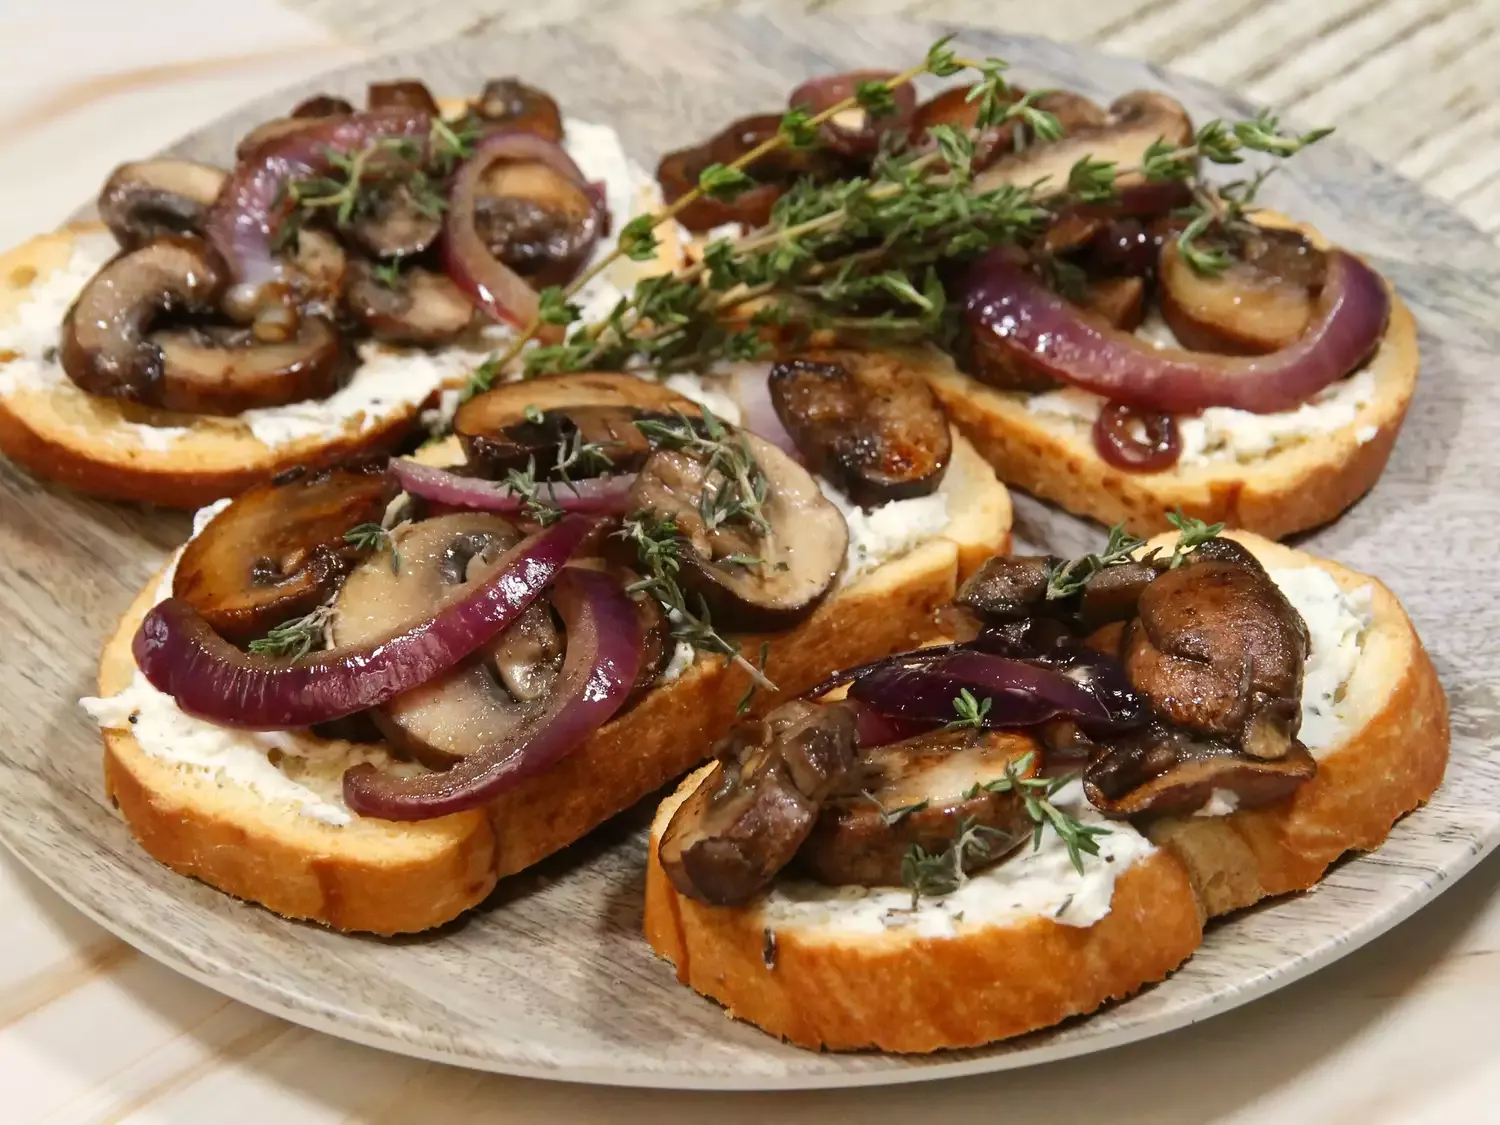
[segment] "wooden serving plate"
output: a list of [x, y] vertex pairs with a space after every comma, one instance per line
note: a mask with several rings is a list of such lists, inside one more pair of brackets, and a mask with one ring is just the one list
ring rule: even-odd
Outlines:
[[[913, 1058], [812, 1054], [782, 1045], [679, 986], [640, 938], [643, 844], [639, 810], [532, 873], [506, 883], [485, 907], [439, 932], [399, 941], [347, 937], [281, 919], [165, 870], [138, 849], [102, 792], [99, 737], [75, 703], [92, 689], [97, 652], [121, 612], [188, 530], [188, 518], [90, 500], [38, 483], [0, 462], [0, 615], [6, 624], [0, 659], [0, 839], [59, 893], [129, 943], [207, 985], [290, 1020], [395, 1051], [503, 1073], [644, 1086], [758, 1089], [892, 1083], [1011, 1068], [1099, 1049], [1176, 1028], [1264, 994], [1332, 961], [1413, 913], [1500, 842], [1500, 698], [1500, 589], [1493, 572], [1500, 545], [1500, 397], [1494, 355], [1500, 348], [1500, 252], [1470, 223], [1335, 138], [1292, 160], [1267, 201], [1362, 253], [1400, 288], [1422, 327], [1422, 379], [1404, 431], [1377, 489], [1339, 522], [1305, 538], [1307, 548], [1383, 578], [1404, 601], [1434, 658], [1453, 705], [1453, 755], [1447, 778], [1432, 804], [1402, 821], [1378, 852], [1341, 862], [1314, 892], [1266, 904], [1213, 926], [1199, 952], [1166, 982], [1088, 1018], [988, 1049]], [[665, 21], [591, 22], [503, 38], [454, 41], [373, 61], [261, 101], [185, 140], [172, 151], [228, 164], [235, 137], [316, 89], [360, 98], [367, 80], [417, 74], [439, 93], [473, 92], [486, 77], [515, 73], [553, 92], [571, 116], [613, 124], [641, 164], [744, 113], [776, 107], [803, 76], [855, 67], [912, 65], [944, 29], [901, 22], [719, 16]], [[1245, 115], [1251, 107], [1215, 89], [1133, 62], [1039, 40], [961, 30], [962, 53], [1006, 57], [1023, 85], [1066, 85], [1105, 100], [1134, 87], [1161, 87], [1184, 101], [1197, 118]], [[1099, 529], [1017, 496], [1021, 537], [1065, 554], [1094, 542]]]

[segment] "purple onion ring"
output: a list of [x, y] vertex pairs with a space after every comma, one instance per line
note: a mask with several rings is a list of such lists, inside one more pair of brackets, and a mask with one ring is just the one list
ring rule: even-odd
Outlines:
[[[402, 458], [393, 458], [389, 470], [404, 490], [416, 496], [454, 508], [501, 513], [516, 513], [525, 510], [525, 500], [502, 482], [467, 476]], [[567, 482], [543, 482], [547, 502], [564, 511], [584, 513], [619, 515], [627, 512], [630, 491], [635, 482], [636, 474], [622, 474]]]

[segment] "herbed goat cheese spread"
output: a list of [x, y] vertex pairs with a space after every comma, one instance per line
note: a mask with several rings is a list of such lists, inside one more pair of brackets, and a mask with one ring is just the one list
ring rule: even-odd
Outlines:
[[1306, 623], [1311, 641], [1304, 671], [1300, 739], [1314, 756], [1338, 746], [1346, 738], [1355, 719], [1345, 707], [1345, 695], [1363, 651], [1365, 636], [1373, 621], [1373, 589], [1368, 585], [1346, 592], [1329, 572], [1319, 567], [1271, 568], [1269, 574]]
[[[1376, 380], [1368, 367], [1327, 387], [1293, 410], [1262, 414], [1224, 407], [1207, 408], [1197, 415], [1178, 415], [1177, 422], [1182, 445], [1180, 464], [1194, 467], [1233, 462], [1248, 463], [1351, 426], [1376, 396]], [[1093, 425], [1105, 401], [1102, 397], [1077, 388], [1068, 387], [1029, 395], [1026, 399], [1027, 412], [1049, 419], [1061, 421], [1083, 428]], [[1136, 334], [1157, 348], [1174, 348], [1180, 346], [1158, 316], [1151, 317]], [[1355, 431], [1356, 440], [1363, 444], [1378, 435], [1378, 427], [1366, 425]]]
[[1074, 868], [1063, 841], [1051, 830], [1044, 832], [1036, 850], [1028, 840], [999, 864], [965, 878], [956, 891], [940, 897], [922, 897], [913, 908], [911, 892], [903, 888], [830, 886], [805, 880], [779, 879], [761, 902], [762, 923], [768, 931], [793, 926], [803, 938], [881, 933], [887, 930], [910, 928], [920, 937], [956, 937], [963, 929], [1013, 922], [1042, 914], [1064, 925], [1087, 928], [1108, 914], [1116, 880], [1125, 870], [1157, 849], [1126, 821], [1108, 821], [1087, 802], [1081, 782], [1072, 782], [1051, 798], [1056, 807], [1086, 824], [1107, 826], [1110, 833], [1097, 837], [1098, 856], [1082, 855], [1082, 874]]
[[[257, 440], [272, 449], [308, 440], [330, 440], [353, 432], [366, 433], [412, 409], [463, 378], [489, 354], [489, 346], [511, 335], [508, 329], [494, 325], [476, 349], [452, 347], [430, 351], [363, 341], [357, 348], [359, 362], [348, 383], [328, 397], [245, 411], [237, 417]], [[49, 390], [92, 399], [68, 379], [56, 357], [60, 326], [65, 313], [90, 279], [119, 249], [107, 231], [78, 236], [68, 262], [39, 281], [10, 321], [0, 326], [0, 353], [15, 353], [15, 358], [0, 364], [0, 396], [24, 390]], [[610, 126], [568, 119], [565, 124], [564, 147], [592, 181], [603, 181], [616, 230], [641, 206], [649, 176], [628, 157], [616, 131]], [[622, 295], [622, 285], [629, 285], [627, 262], [617, 271], [608, 271], [591, 281], [577, 297], [586, 319], [602, 318]], [[154, 451], [166, 451], [191, 430], [178, 426], [159, 426], [127, 421], [107, 431]], [[608, 252], [611, 243], [601, 239], [594, 259]], [[100, 440], [101, 429], [95, 423], [88, 428], [91, 440]]]
[[[115, 696], [82, 698], [80, 705], [100, 728], [129, 731], [145, 754], [220, 783], [246, 788], [268, 803], [289, 805], [312, 820], [337, 828], [349, 824], [354, 817], [341, 798], [342, 775], [349, 767], [367, 761], [384, 772], [417, 772], [421, 769], [400, 761], [379, 745], [366, 745], [320, 738], [301, 731], [256, 732], [228, 728], [185, 714], [171, 697], [159, 691], [136, 669], [129, 684]], [[170, 596], [179, 551], [165, 570], [156, 590], [156, 603]], [[195, 517], [195, 537], [229, 501], [222, 501], [199, 511]]]

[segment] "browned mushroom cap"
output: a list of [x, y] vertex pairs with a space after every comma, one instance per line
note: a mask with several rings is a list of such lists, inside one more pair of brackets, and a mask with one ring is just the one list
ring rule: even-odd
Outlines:
[[291, 112], [290, 116], [294, 118], [318, 118], [347, 115], [355, 112], [353, 105], [345, 99], [333, 95], [319, 94], [311, 97], [298, 104]]
[[596, 202], [580, 184], [539, 162], [499, 160], [486, 170], [474, 205], [475, 228], [491, 253], [538, 288], [568, 282], [583, 264], [595, 243], [601, 218]]
[[427, 87], [420, 81], [412, 79], [400, 79], [387, 82], [372, 83], [368, 86], [367, 99], [367, 108], [373, 110], [387, 108], [409, 108], [440, 117], [440, 108]]
[[61, 360], [64, 370], [79, 387], [92, 394], [162, 405], [168, 396], [161, 348], [145, 338], [153, 323], [170, 314], [212, 312], [226, 281], [221, 264], [201, 240], [171, 236], [116, 256], [91, 278], [64, 317]]
[[1146, 283], [1142, 277], [1100, 277], [1087, 280], [1076, 301], [1079, 306], [1099, 316], [1111, 326], [1122, 331], [1133, 331], [1143, 323], [1146, 309]]
[[1123, 621], [1135, 616], [1141, 594], [1161, 571], [1151, 562], [1125, 562], [1096, 571], [1087, 578], [1081, 592], [1059, 598], [1048, 598], [1049, 579], [1067, 561], [1055, 556], [994, 556], [964, 582], [955, 596], [955, 602], [973, 611], [990, 624], [1002, 624], [1044, 615], [1069, 621], [1080, 631], [1091, 631], [1108, 622]]
[[227, 176], [223, 170], [204, 164], [181, 160], [158, 159], [121, 164], [108, 178], [98, 200], [99, 214], [124, 249], [132, 249], [165, 235], [200, 235], [207, 210], [215, 200]]
[[1222, 739], [1259, 759], [1281, 758], [1299, 728], [1303, 671], [1309, 644], [1306, 626], [1299, 614], [1250, 552], [1230, 539], [1213, 539], [1191, 553], [1182, 566], [1161, 574], [1141, 592], [1138, 603], [1139, 617], [1126, 628], [1122, 652], [1131, 685], [1145, 696], [1163, 719], [1193, 734]]
[[[442, 767], [505, 738], [534, 713], [549, 694], [561, 664], [565, 647], [545, 599], [537, 602], [490, 645], [450, 673], [399, 696], [371, 714], [390, 742], [431, 766]], [[335, 644], [361, 644], [389, 634], [406, 623], [428, 617], [461, 586], [483, 579], [505, 551], [521, 538], [517, 529], [502, 517], [483, 513], [458, 513], [416, 523], [398, 540], [399, 566], [393, 569], [387, 556], [377, 557], [348, 576], [335, 601], [332, 625]]]
[[1205, 805], [1217, 790], [1234, 793], [1237, 808], [1250, 808], [1269, 804], [1286, 797], [1317, 774], [1317, 763], [1299, 741], [1291, 740], [1279, 757], [1268, 759], [1254, 758], [1217, 739], [1198, 737], [1160, 721], [1123, 737], [1096, 752], [1084, 774], [1085, 793], [1092, 804], [1107, 815], [1121, 817], [1143, 815], [1177, 815], [1189, 813]]
[[413, 192], [409, 182], [403, 180], [370, 192], [366, 203], [345, 228], [352, 241], [372, 256], [384, 258], [409, 257], [426, 251], [436, 242], [442, 227], [441, 207], [434, 204], [434, 198], [420, 197]]
[[330, 470], [317, 473], [295, 472], [242, 493], [186, 545], [173, 579], [173, 595], [190, 603], [214, 630], [233, 643], [243, 643], [266, 634], [273, 627], [311, 612], [331, 595], [360, 552], [344, 538], [350, 529], [364, 523], [379, 522], [396, 489], [382, 471]]
[[[979, 100], [969, 100], [970, 87], [961, 85], [944, 90], [918, 106], [912, 122], [911, 143], [920, 149], [929, 144], [930, 132], [935, 125], [950, 125], [971, 133], [975, 138], [972, 166], [974, 171], [981, 171], [1012, 150], [1021, 124], [1015, 120], [1009, 120], [975, 133], [980, 107]], [[1012, 87], [1012, 100], [1024, 92]]]
[[338, 239], [328, 232], [314, 228], [303, 228], [297, 232], [295, 246], [284, 259], [288, 265], [287, 278], [294, 289], [298, 303], [306, 312], [333, 317], [339, 308], [348, 277], [348, 256]]
[[798, 867], [818, 880], [832, 885], [900, 886], [902, 860], [914, 845], [934, 854], [949, 848], [965, 821], [979, 828], [983, 848], [966, 849], [963, 858], [966, 873], [995, 864], [1030, 835], [1033, 827], [1020, 793], [985, 790], [986, 783], [1003, 781], [1009, 765], [1022, 777], [1033, 776], [1039, 756], [1033, 740], [1012, 732], [932, 731], [900, 743], [864, 750], [835, 795], [825, 803], [812, 832], [797, 854]]
[[659, 449], [643, 464], [631, 493], [630, 507], [673, 521], [678, 531], [680, 579], [692, 597], [702, 597], [715, 623], [733, 630], [771, 630], [787, 628], [809, 615], [832, 587], [848, 550], [848, 528], [841, 513], [823, 494], [812, 476], [778, 447], [742, 430], [727, 440], [741, 442], [766, 483], [760, 507], [765, 527], [744, 516], [719, 519], [713, 515], [711, 498], [730, 486], [720, 471], [687, 452]]
[[259, 343], [251, 329], [239, 326], [193, 326], [152, 332], [147, 342], [161, 354], [163, 375], [155, 405], [169, 410], [231, 417], [248, 410], [326, 397], [340, 386], [352, 365], [331, 322], [321, 317], [304, 316], [291, 340], [275, 343]]
[[[1022, 185], [1046, 184], [1055, 189], [1066, 184], [1073, 164], [1085, 157], [1112, 162], [1122, 168], [1139, 166], [1148, 148], [1161, 139], [1172, 145], [1187, 145], [1192, 139], [1192, 123], [1183, 107], [1173, 99], [1153, 91], [1138, 91], [1124, 95], [1111, 104], [1106, 120], [1090, 125], [1081, 114], [1081, 103], [1070, 100], [1062, 112], [1080, 122], [1058, 142], [1034, 145], [996, 161], [976, 179], [977, 190], [990, 190], [1005, 184]], [[1126, 187], [1142, 182], [1138, 173], [1121, 177], [1119, 186]]]
[[534, 134], [555, 143], [563, 140], [564, 128], [558, 105], [549, 95], [512, 77], [487, 81], [480, 96], [471, 106], [471, 112], [486, 123]]
[[346, 308], [377, 339], [395, 343], [428, 345], [450, 342], [464, 332], [472, 321], [474, 313], [472, 302], [447, 276], [418, 267], [380, 272], [368, 263], [360, 261], [352, 266], [345, 301]]
[[[534, 455], [541, 470], [555, 460], [557, 448], [563, 439], [611, 443], [606, 450], [619, 471], [631, 471], [632, 458], [645, 449], [633, 420], [648, 414], [679, 411], [690, 416], [699, 412], [694, 402], [650, 380], [614, 373], [579, 373], [551, 376], [500, 385], [463, 403], [454, 416], [454, 430], [464, 447], [470, 468], [487, 476], [502, 476], [510, 469], [523, 469]], [[531, 420], [540, 414], [542, 423]]]
[[745, 902], [765, 886], [791, 861], [815, 824], [819, 807], [854, 763], [857, 726], [853, 711], [843, 704], [823, 705], [797, 701], [779, 707], [763, 720], [748, 720], [737, 725], [715, 747], [716, 766], [675, 812], [662, 837], [658, 855], [665, 872], [682, 895], [713, 904], [732, 905]]
[[769, 388], [775, 412], [813, 471], [829, 480], [856, 503], [869, 506], [932, 493], [940, 484], [952, 454], [948, 417], [925, 379], [893, 356], [875, 352], [827, 351], [807, 353], [776, 364], [769, 374]]
[[[1305, 333], [1324, 279], [1325, 255], [1295, 231], [1261, 229], [1233, 241], [1230, 265], [1221, 274], [1199, 274], [1180, 253], [1176, 237], [1163, 241], [1158, 272], [1163, 317], [1183, 346], [1195, 350], [1234, 354], [1265, 354], [1291, 346]], [[1204, 248], [1211, 249], [1217, 244], [1211, 238], [1203, 240]]]

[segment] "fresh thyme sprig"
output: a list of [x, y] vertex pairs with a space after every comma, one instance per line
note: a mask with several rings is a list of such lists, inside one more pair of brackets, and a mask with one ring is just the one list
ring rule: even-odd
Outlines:
[[988, 696], [979, 701], [967, 688], [963, 688], [953, 702], [953, 707], [957, 718], [947, 724], [945, 729], [954, 729], [968, 727], [978, 730], [983, 728], [986, 719], [992, 707], [993, 700]]
[[1047, 600], [1056, 600], [1070, 596], [1082, 590], [1093, 575], [1104, 569], [1130, 561], [1134, 552], [1144, 544], [1144, 540], [1128, 533], [1122, 524], [1111, 527], [1104, 552], [1081, 556], [1053, 569], [1049, 574], [1046, 595]]
[[290, 658], [295, 661], [308, 654], [316, 646], [321, 647], [326, 626], [332, 615], [332, 607], [321, 606], [304, 616], [284, 622], [270, 630], [266, 636], [249, 641], [248, 650], [252, 653]]
[[553, 502], [555, 496], [545, 482], [538, 481], [535, 457], [530, 457], [525, 470], [510, 469], [502, 481], [510, 491], [522, 499], [524, 512], [528, 518], [545, 527], [562, 519], [564, 512]]
[[638, 512], [625, 519], [615, 536], [634, 546], [643, 578], [629, 587], [632, 592], [646, 592], [656, 599], [666, 613], [673, 638], [688, 643], [695, 648], [721, 655], [747, 672], [753, 684], [770, 691], [779, 690], [763, 671], [741, 653], [739, 645], [725, 638], [713, 627], [707, 607], [700, 597], [696, 608], [690, 608], [678, 578], [680, 570], [678, 528], [672, 520], [646, 512]]
[[992, 852], [992, 840], [1005, 837], [1005, 833], [978, 823], [972, 816], [960, 820], [952, 843], [945, 850], [929, 853], [919, 845], [913, 845], [903, 857], [901, 867], [902, 884], [911, 891], [911, 909], [917, 909], [921, 897], [937, 897], [955, 892], [965, 881], [965, 863], [971, 857], [980, 860], [989, 858]]
[[392, 532], [378, 523], [363, 523], [349, 529], [345, 534], [345, 541], [362, 551], [375, 552], [388, 547], [391, 552], [391, 569], [393, 574], [400, 574], [400, 554]]
[[1184, 562], [1187, 554], [1202, 544], [1218, 537], [1224, 531], [1225, 525], [1222, 521], [1211, 524], [1196, 518], [1188, 516], [1179, 509], [1165, 514], [1166, 521], [1179, 531], [1178, 538], [1168, 564], [1168, 569], [1175, 569]]
[[888, 809], [884, 807], [878, 798], [868, 790], [861, 790], [861, 796], [874, 805], [878, 811], [879, 818], [883, 827], [891, 827], [898, 824], [908, 816], [926, 810], [931, 802], [925, 799], [912, 803]]
[[[760, 687], [760, 683], [756, 680], [752, 679], [746, 691], [736, 705], [736, 716], [744, 715], [749, 709]], [[764, 675], [768, 660], [770, 645], [769, 641], [762, 641], [760, 648], [758, 664], [760, 672]]]
[[[668, 418], [644, 418], [636, 420], [635, 425], [653, 445], [684, 452], [705, 466], [705, 481], [699, 503], [699, 515], [708, 531], [713, 531], [736, 520], [746, 522], [762, 537], [770, 535], [771, 527], [763, 508], [770, 486], [754, 458], [742, 433], [733, 433], [706, 407], [701, 407], [701, 419], [693, 419], [677, 410]], [[707, 476], [716, 472], [722, 479], [718, 484], [711, 484]], [[743, 565], [748, 565], [750, 556], [731, 556]]]
[[985, 792], [1000, 794], [1014, 792], [1021, 796], [1026, 811], [1033, 823], [1033, 850], [1039, 848], [1044, 833], [1049, 826], [1063, 842], [1073, 866], [1079, 874], [1083, 874], [1082, 854], [1096, 855], [1100, 852], [1097, 837], [1110, 834], [1110, 829], [1100, 825], [1086, 825], [1058, 809], [1050, 800], [1056, 793], [1077, 778], [1077, 773], [1050, 778], [1023, 776], [1031, 767], [1035, 759], [1034, 752], [1028, 752], [1008, 763], [1003, 777], [984, 783], [977, 783], [964, 793], [965, 798], [976, 797]]

